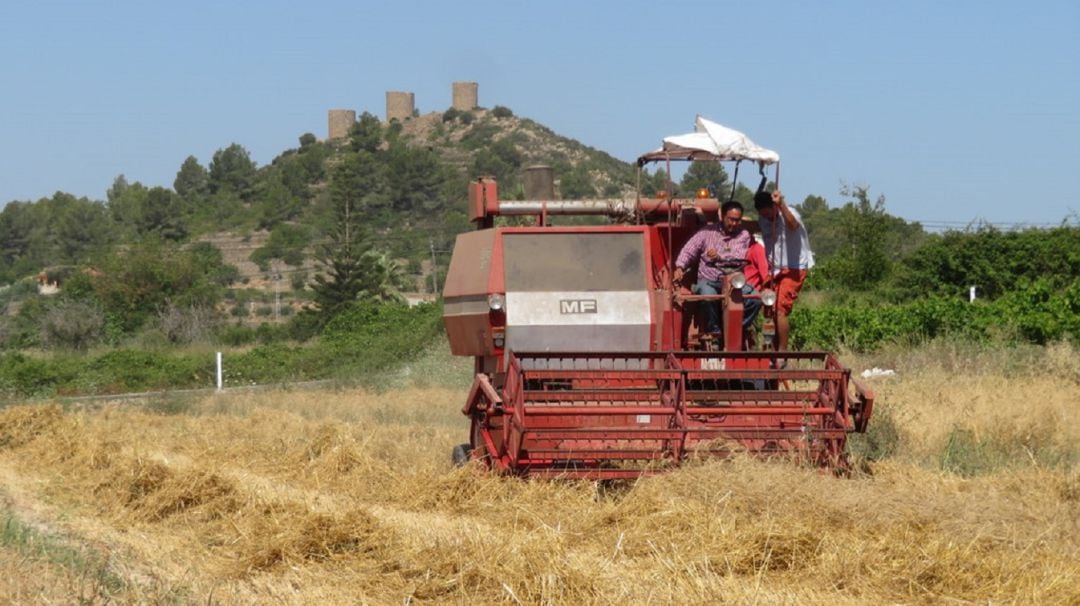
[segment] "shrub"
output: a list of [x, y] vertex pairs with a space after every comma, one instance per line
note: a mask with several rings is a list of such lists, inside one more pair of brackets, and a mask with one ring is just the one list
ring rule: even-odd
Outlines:
[[[401, 304], [356, 304], [329, 322], [324, 329], [319, 343], [304, 347], [287, 345], [285, 339], [315, 332], [314, 314], [300, 313], [285, 325], [264, 324], [256, 328], [229, 326], [219, 329], [217, 336], [221, 343], [234, 346], [261, 344], [248, 352], [226, 355], [225, 373], [233, 385], [323, 378], [339, 376], [375, 383], [387, 375], [377, 373], [415, 360], [441, 333], [441, 309], [436, 303], [412, 307]], [[84, 355], [56, 355], [46, 358], [33, 358], [18, 354], [0, 355], [0, 392], [24, 395], [43, 395], [85, 393], [114, 393], [205, 386], [212, 385], [214, 372], [213, 356], [206, 354], [189, 355], [156, 347], [152, 349], [132, 348], [114, 350], [93, 359]]]
[[27, 396], [48, 394], [56, 391], [57, 385], [72, 381], [77, 374], [70, 366], [59, 361], [42, 358], [32, 358], [19, 353], [0, 356], [0, 392], [16, 394]]
[[493, 108], [492, 113], [495, 118], [508, 118], [514, 115], [512, 111], [508, 107], [497, 105]]
[[18, 332], [14, 318], [6, 316], [0, 316], [0, 349], [8, 349], [14, 342]]
[[305, 256], [302, 250], [309, 244], [311, 237], [309, 232], [305, 227], [282, 223], [274, 227], [265, 245], [255, 250], [250, 257], [263, 271], [268, 271], [271, 260], [279, 259], [292, 266], [298, 266], [302, 264]]
[[288, 337], [294, 340], [302, 342], [306, 341], [316, 336], [319, 332], [322, 325], [322, 319], [318, 313], [309, 309], [306, 309], [293, 316], [285, 327]]
[[236, 282], [240, 276], [239, 270], [236, 266], [225, 263], [223, 255], [220, 249], [209, 242], [195, 242], [187, 247], [187, 251], [195, 258], [197, 264], [204, 268], [213, 282], [222, 286], [228, 286]]
[[93, 284], [96, 295], [107, 315], [112, 316], [124, 332], [133, 332], [171, 303], [181, 306], [214, 306], [221, 296], [221, 286], [213, 281], [215, 273], [220, 267], [203, 248], [193, 252], [165, 243], [148, 240], [119, 251], [106, 260], [99, 275], [94, 277]]
[[417, 356], [441, 331], [441, 308], [434, 304], [425, 304], [412, 307], [402, 304], [388, 304], [380, 305], [358, 302], [333, 319], [323, 328], [321, 345], [329, 351], [339, 368], [362, 372], [386, 368]]
[[158, 319], [161, 330], [169, 342], [176, 344], [184, 344], [207, 341], [209, 336], [213, 332], [217, 319], [217, 315], [211, 307], [197, 306], [180, 307], [170, 303], [159, 314]]
[[1057, 228], [1004, 232], [985, 226], [969, 231], [956, 231], [932, 238], [923, 246], [904, 259], [895, 281], [899, 289], [911, 296], [920, 296], [925, 293], [938, 294], [966, 293], [969, 286], [977, 285], [982, 297], [996, 298], [1037, 281], [1049, 281], [1054, 288], [1067, 288], [1080, 272], [1080, 226], [1063, 226]]
[[31, 348], [37, 345], [40, 340], [40, 320], [32, 322], [23, 316], [20, 309], [20, 314], [16, 316], [0, 316], [0, 349], [17, 350]]
[[224, 365], [230, 378], [240, 384], [253, 384], [312, 378], [319, 376], [303, 372], [303, 365], [298, 363], [306, 353], [303, 349], [279, 343], [272, 343], [259, 346], [240, 355], [229, 357]]
[[1041, 344], [1060, 339], [1080, 340], [1080, 281], [1063, 290], [1053, 289], [1048, 282], [1038, 282], [1030, 287], [1017, 289], [995, 301], [977, 301], [970, 303], [961, 298], [932, 297], [905, 304], [873, 305], [862, 303], [849, 305], [829, 304], [816, 307], [796, 306], [791, 318], [793, 347], [800, 349], [816, 347], [830, 349], [846, 346], [858, 351], [870, 351], [888, 342], [915, 343], [941, 336], [951, 336], [974, 341], [984, 341], [998, 337]]
[[305, 289], [308, 279], [308, 272], [304, 271], [297, 271], [290, 276], [290, 286], [295, 291], [301, 291]]
[[0, 286], [0, 310], [4, 310], [11, 304], [18, 301], [37, 296], [38, 293], [36, 283], [31, 279], [23, 279], [8, 285]]
[[517, 153], [515, 144], [506, 137], [496, 140], [496, 136], [500, 134], [501, 130], [499, 126], [490, 122], [486, 122], [477, 125], [462, 137], [461, 143], [466, 149], [477, 150], [491, 147], [501, 143], [501, 148], [494, 150], [500, 155], [505, 155], [507, 150]]
[[150, 390], [212, 384], [214, 362], [211, 356], [189, 356], [132, 349], [112, 350], [87, 364], [84, 380], [90, 380], [97, 385], [97, 390], [109, 393]]
[[444, 112], [442, 116], [442, 120], [444, 123], [449, 122], [456, 120], [460, 116], [462, 112], [455, 108], [451, 107]]
[[224, 326], [217, 331], [217, 339], [221, 344], [235, 347], [247, 345], [254, 342], [257, 336], [256, 331], [254, 328], [237, 324]]
[[62, 347], [80, 350], [84, 350], [101, 338], [104, 325], [104, 315], [100, 309], [88, 303], [80, 301], [61, 301], [49, 308], [42, 319], [41, 326], [43, 344], [50, 347]]
[[213, 360], [211, 356], [190, 356], [131, 349], [111, 351], [96, 358], [89, 359], [84, 355], [57, 355], [46, 358], [32, 358], [19, 354], [0, 356], [0, 391], [25, 396], [85, 393], [115, 393], [185, 387], [210, 386], [213, 375]]

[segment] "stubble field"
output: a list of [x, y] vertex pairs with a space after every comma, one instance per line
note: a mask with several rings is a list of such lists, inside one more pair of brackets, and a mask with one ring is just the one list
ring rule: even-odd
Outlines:
[[872, 381], [880, 402], [873, 436], [852, 445], [856, 452], [874, 457], [851, 478], [841, 479], [788, 464], [744, 459], [694, 463], [673, 473], [620, 485], [507, 479], [449, 466], [449, 450], [467, 435], [460, 388], [403, 388], [379, 393], [354, 389], [246, 392], [85, 406], [37, 403], [0, 408], [0, 602], [56, 604], [82, 603], [361, 604], [442, 603], [576, 604], [581, 603], [853, 603], [1080, 603], [1080, 475], [1077, 464], [1080, 369], [1074, 348], [1062, 344], [1017, 355], [1001, 352], [981, 354], [942, 347], [880, 355], [854, 366], [890, 365], [899, 375]]

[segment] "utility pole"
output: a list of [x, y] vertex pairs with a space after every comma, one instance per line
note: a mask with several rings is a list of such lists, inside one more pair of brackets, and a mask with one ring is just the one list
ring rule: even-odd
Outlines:
[[437, 296], [439, 289], [437, 279], [437, 263], [434, 246], [432, 238], [429, 238], [429, 243], [432, 261], [432, 277], [433, 289], [432, 293]]
[[282, 277], [280, 272], [273, 275], [274, 285], [274, 294], [275, 298], [274, 307], [274, 320], [276, 324], [279, 321], [280, 317], [280, 288], [279, 288]]

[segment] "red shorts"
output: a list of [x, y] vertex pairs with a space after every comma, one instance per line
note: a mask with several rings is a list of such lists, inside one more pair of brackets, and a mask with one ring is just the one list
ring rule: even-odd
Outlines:
[[791, 313], [793, 306], [799, 295], [807, 274], [806, 270], [788, 269], [782, 269], [779, 273], [773, 276], [773, 281], [777, 296], [776, 308], [786, 316]]

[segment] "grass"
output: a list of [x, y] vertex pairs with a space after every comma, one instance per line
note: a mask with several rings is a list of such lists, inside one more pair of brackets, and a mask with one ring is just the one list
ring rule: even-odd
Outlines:
[[874, 411], [871, 423], [865, 434], [854, 434], [849, 437], [848, 450], [854, 460], [861, 461], [874, 462], [887, 459], [896, 455], [903, 447], [901, 429], [897, 421], [894, 417], [892, 409], [888, 407], [880, 407]]
[[71, 545], [60, 536], [39, 530], [19, 519], [13, 512], [0, 510], [0, 548], [13, 551], [27, 558], [44, 562], [61, 568], [68, 573], [87, 582], [89, 592], [81, 597], [81, 601], [100, 599], [106, 602], [123, 593], [127, 587], [127, 583], [110, 569], [107, 558], [96, 550]]
[[176, 415], [191, 414], [194, 400], [192, 396], [183, 393], [179, 394], [175, 393], [164, 392], [146, 398], [143, 405], [146, 410], [164, 415]]
[[915, 349], [888, 349], [873, 355], [855, 355], [848, 353], [843, 356], [856, 373], [865, 368], [879, 367], [894, 369], [898, 375], [869, 381], [878, 398], [869, 434], [853, 439], [853, 449], [873, 459], [884, 454], [928, 468], [937, 468], [967, 476], [1026, 466], [1074, 468], [1080, 460], [1080, 429], [1073, 420], [1077, 415], [1076, 402], [1080, 401], [1080, 358], [1072, 345], [1062, 342], [1045, 347], [1030, 346], [981, 348], [952, 341], [936, 341]]
[[[519, 481], [450, 467], [450, 448], [465, 439], [468, 425], [459, 411], [471, 369], [433, 351], [375, 391], [353, 387], [212, 394], [140, 407], [127, 404], [86, 411], [43, 405], [0, 409], [0, 487], [28, 495], [86, 537], [120, 547], [126, 562], [138, 562], [164, 587], [185, 587], [185, 601], [224, 603], [792, 603], [1075, 603], [1080, 600], [1080, 478], [1076, 465], [1075, 403], [1080, 401], [1080, 383], [1065, 378], [1077, 362], [1067, 345], [1030, 352], [1019, 362], [1003, 350], [968, 359], [956, 344], [936, 344], [922, 350], [851, 358], [857, 371], [869, 365], [895, 368], [897, 376], [868, 381], [878, 397], [871, 433], [851, 443], [871, 473], [844, 479], [778, 462], [743, 459], [698, 462], [662, 476], [624, 483]], [[140, 602], [129, 587], [116, 601]], [[0, 558], [0, 572], [19, 570]]]
[[940, 459], [942, 469], [967, 477], [994, 472], [998, 470], [1032, 465], [1051, 468], [1057, 467], [1072, 468], [1080, 461], [1080, 453], [1075, 444], [1047, 443], [1047, 430], [1037, 427], [999, 427], [986, 432], [967, 427], [956, 427], [947, 435]]

